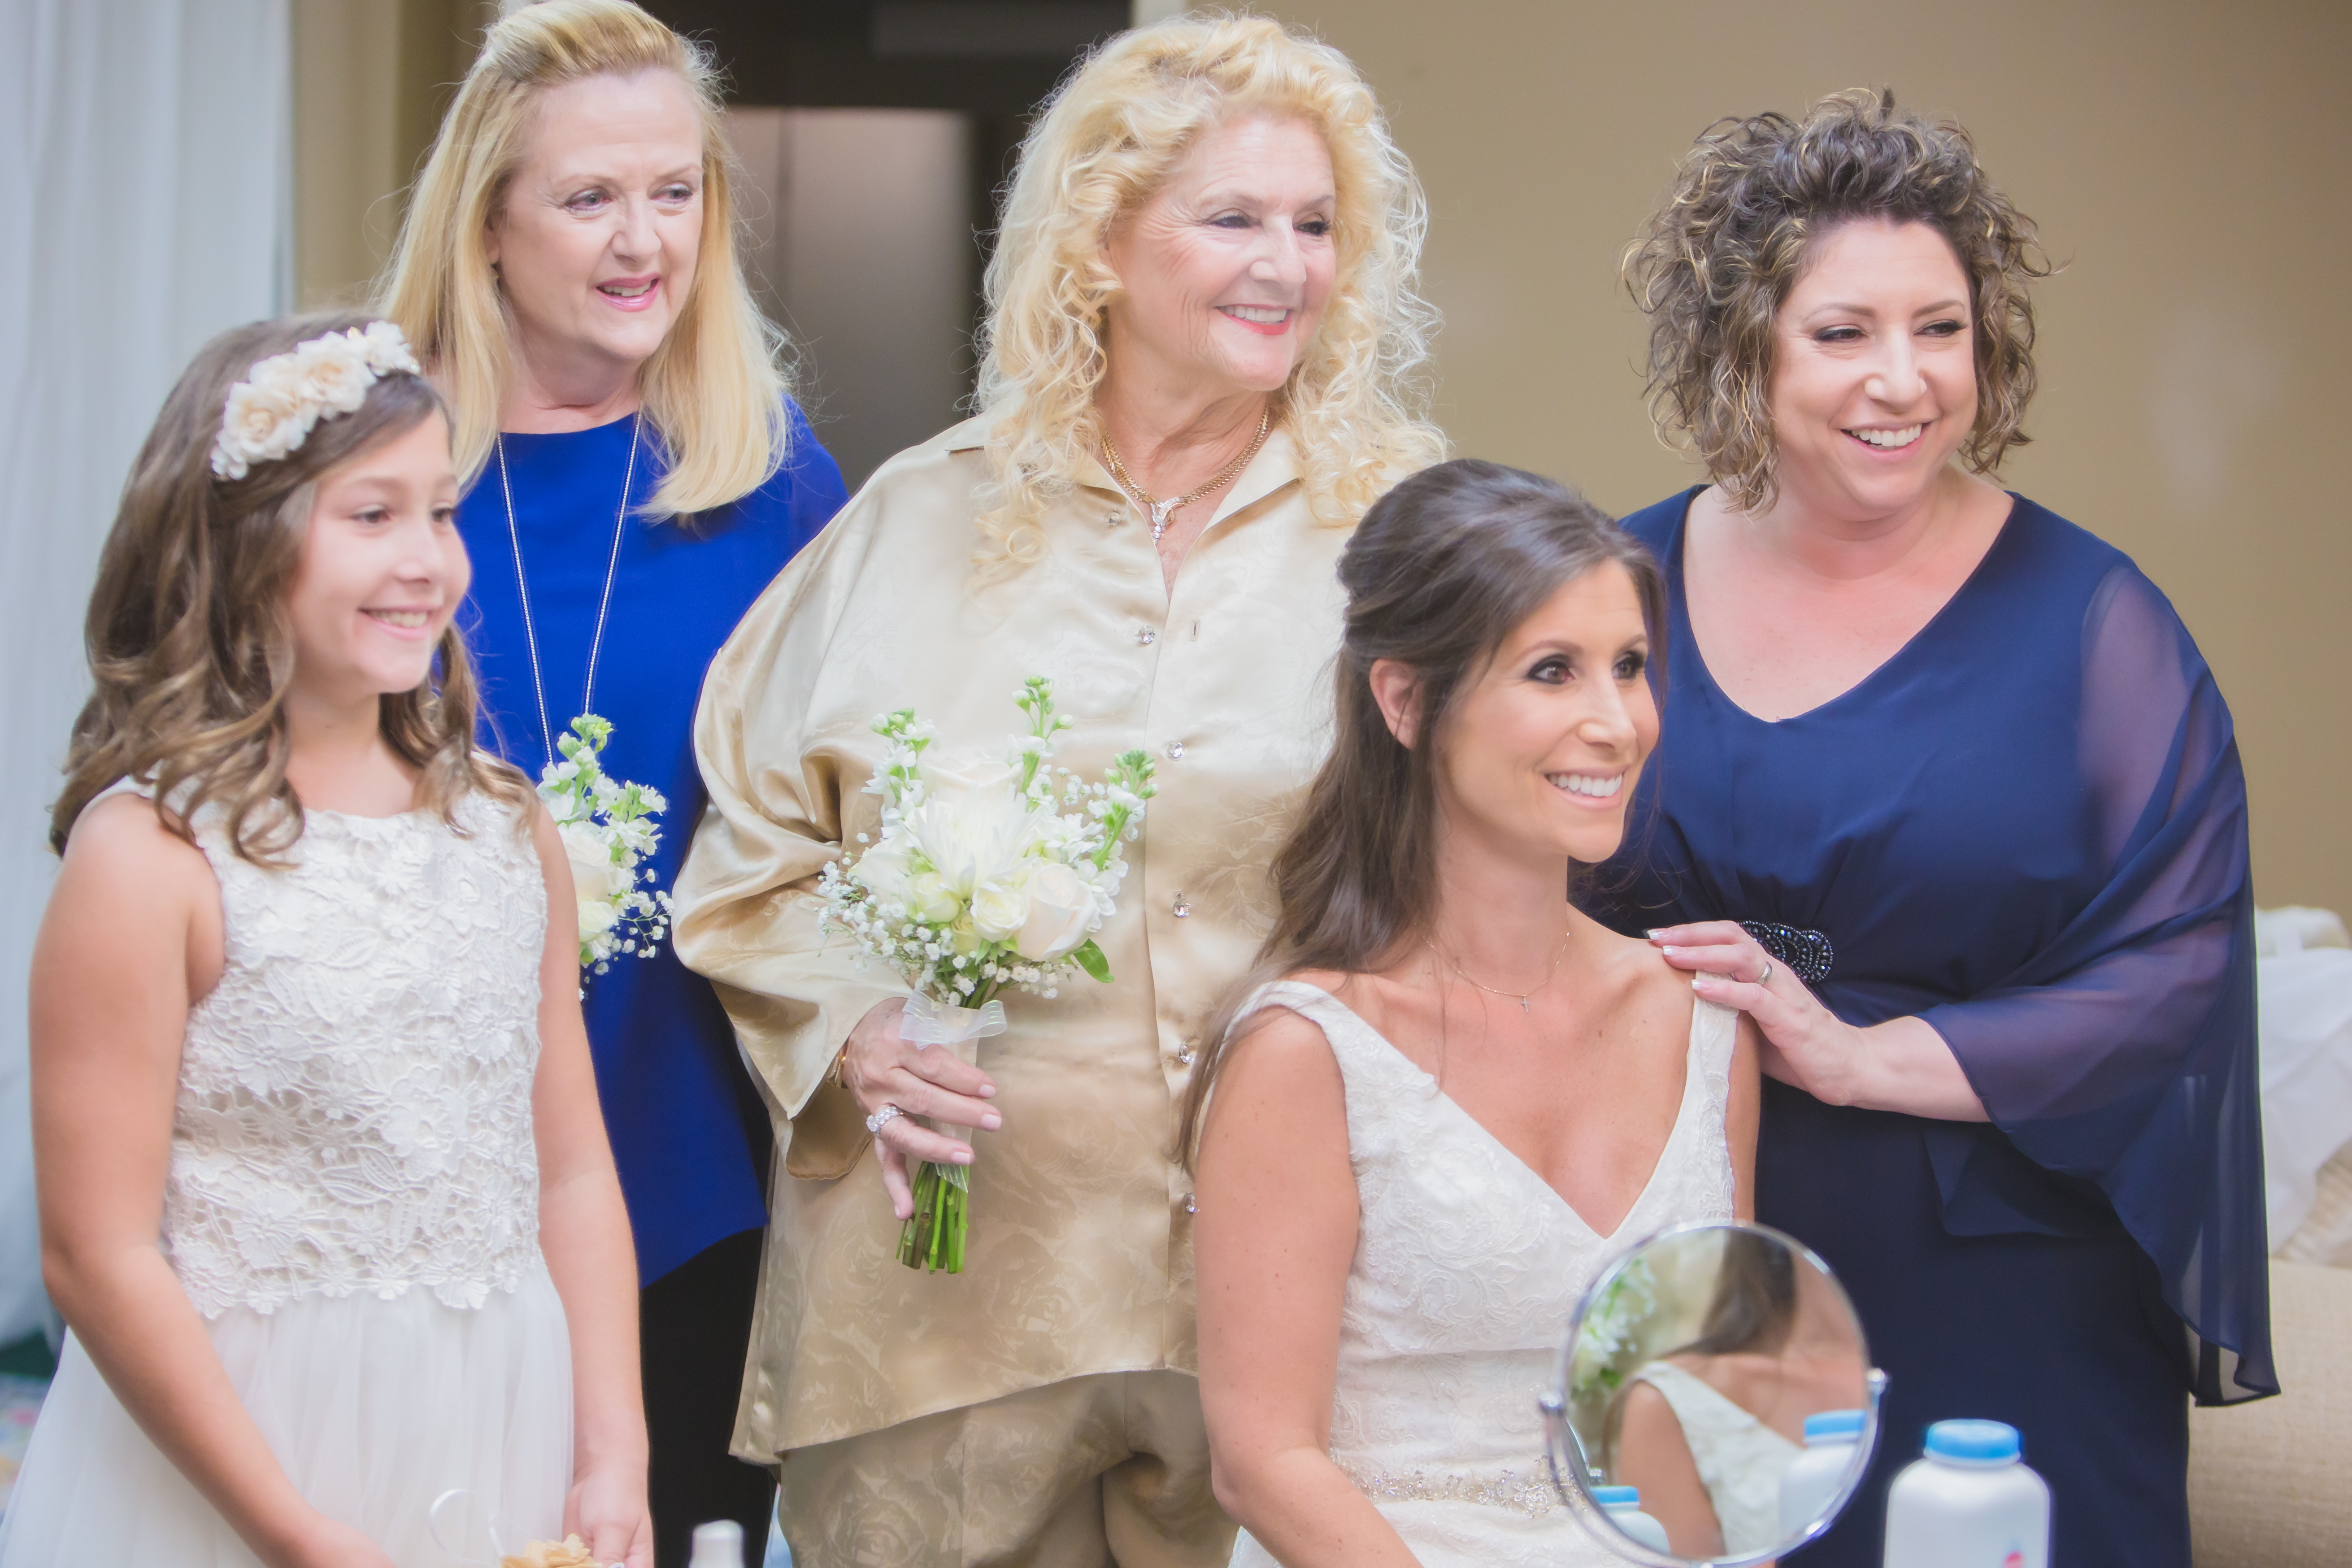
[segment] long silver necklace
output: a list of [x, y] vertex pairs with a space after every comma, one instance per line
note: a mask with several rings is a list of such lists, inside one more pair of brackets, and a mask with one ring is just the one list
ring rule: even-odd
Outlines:
[[[557, 758], [548, 710], [540, 656], [501, 432], [495, 444], [537, 709], [548, 763], [551, 766]], [[582, 712], [593, 713], [593, 686], [625, 525], [642, 428], [642, 415], [632, 415], [632, 436], [605, 577], [588, 659]]]

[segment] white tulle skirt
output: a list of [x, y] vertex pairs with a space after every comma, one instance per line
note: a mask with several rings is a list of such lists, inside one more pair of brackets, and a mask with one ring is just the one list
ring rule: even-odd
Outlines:
[[[558, 1539], [572, 1457], [569, 1338], [561, 1301], [542, 1265], [512, 1294], [494, 1290], [480, 1310], [450, 1309], [419, 1288], [398, 1298], [301, 1299], [268, 1315], [235, 1309], [208, 1323], [211, 1341], [241, 1399], [299, 1491], [323, 1512], [368, 1534], [403, 1568], [452, 1568], [453, 1560], [497, 1561], [485, 1523], [488, 1510], [504, 1516], [505, 1550], [519, 1551], [525, 1539]], [[0, 1528], [0, 1568], [256, 1568], [258, 1560], [125, 1411], [79, 1345], [69, 1336]], [[443, 1529], [464, 1555], [456, 1560], [434, 1544], [427, 1515], [436, 1499], [456, 1488], [476, 1494], [470, 1520], [463, 1503], [443, 1510]]]

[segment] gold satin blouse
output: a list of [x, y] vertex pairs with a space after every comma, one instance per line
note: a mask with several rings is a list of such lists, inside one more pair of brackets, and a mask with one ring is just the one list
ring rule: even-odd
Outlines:
[[[715, 982], [777, 1124], [779, 1160], [753, 1342], [734, 1451], [756, 1460], [1084, 1374], [1196, 1366], [1188, 1176], [1175, 1156], [1175, 1122], [1208, 1013], [1254, 957], [1273, 912], [1266, 868], [1328, 743], [1333, 670], [1344, 602], [1335, 566], [1349, 532], [1311, 517], [1287, 433], [1278, 428], [1233, 486], [1167, 591], [1150, 531], [1097, 466], [1044, 517], [1046, 553], [1017, 574], [982, 584], [973, 572], [975, 493], [984, 481], [985, 416], [893, 458], [764, 593], [709, 668], [695, 738], [710, 802], [677, 883], [675, 940], [683, 961]], [[905, 988], [877, 962], [861, 972], [845, 938], [821, 932], [815, 876], [848, 837], [878, 830], [879, 799], [862, 791], [884, 751], [870, 721], [907, 705], [937, 726], [940, 751], [1000, 754], [1023, 722], [1013, 700], [1029, 675], [1051, 678], [1058, 710], [1075, 721], [1055, 761], [1092, 780], [1119, 751], [1140, 746], [1158, 763], [1158, 787], [1100, 943], [1115, 982], [1066, 981], [1057, 998], [1007, 994], [1008, 1032], [979, 1043], [979, 1063], [997, 1083], [1002, 1131], [974, 1132], [966, 1271], [926, 1276], [896, 1261], [893, 1218], [857, 1106], [827, 1073], [856, 1020]]]

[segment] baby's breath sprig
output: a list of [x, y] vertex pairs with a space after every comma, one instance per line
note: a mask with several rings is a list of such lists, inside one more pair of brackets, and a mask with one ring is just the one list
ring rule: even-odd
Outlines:
[[654, 957], [667, 931], [672, 908], [670, 894], [652, 886], [655, 872], [639, 865], [657, 849], [661, 836], [656, 817], [668, 805], [658, 789], [611, 777], [601, 769], [600, 753], [614, 731], [609, 720], [583, 713], [556, 742], [562, 760], [545, 768], [537, 790], [555, 820], [571, 865], [579, 910], [581, 966], [602, 975], [615, 956]]

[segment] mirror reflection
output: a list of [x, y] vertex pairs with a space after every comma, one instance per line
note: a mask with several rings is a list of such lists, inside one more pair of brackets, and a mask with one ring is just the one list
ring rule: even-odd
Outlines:
[[1863, 1331], [1840, 1285], [1810, 1251], [1763, 1227], [1716, 1225], [1673, 1231], [1634, 1250], [1601, 1278], [1580, 1309], [1563, 1363], [1566, 1386], [1555, 1392], [1571, 1443], [1554, 1458], [1564, 1483], [1573, 1477], [1613, 1531], [1637, 1545], [1685, 1561], [1760, 1561], [1797, 1544], [1832, 1518], [1868, 1455], [1874, 1395]]

